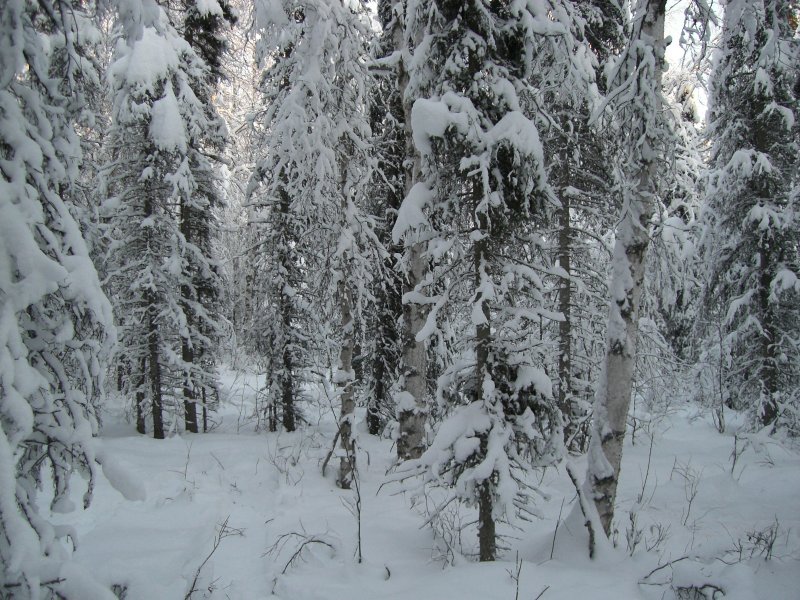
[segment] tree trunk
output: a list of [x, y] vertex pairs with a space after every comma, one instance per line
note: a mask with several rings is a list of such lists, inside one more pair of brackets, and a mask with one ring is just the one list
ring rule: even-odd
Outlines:
[[146, 434], [146, 424], [144, 410], [144, 404], [146, 400], [146, 393], [144, 388], [146, 384], [146, 367], [147, 363], [146, 358], [142, 357], [140, 361], [138, 374], [139, 378], [135, 396], [136, 422], [136, 431], [141, 434]]
[[[661, 109], [661, 105], [646, 106], [646, 101], [639, 97], [633, 99], [631, 128], [636, 142], [642, 146], [629, 159], [634, 170], [631, 180], [635, 185], [623, 202], [623, 213], [617, 227], [610, 285], [610, 303], [605, 362], [596, 394], [594, 420], [590, 444], [587, 483], [606, 535], [611, 535], [615, 503], [628, 410], [630, 404], [635, 364], [640, 301], [644, 277], [645, 260], [649, 239], [648, 230], [653, 211], [655, 180], [658, 164], [654, 152], [658, 142], [650, 116]], [[638, 42], [651, 48], [656, 56], [663, 47], [665, 0], [640, 0], [639, 10], [645, 9]], [[643, 85], [656, 91], [653, 101], [658, 104], [662, 67], [657, 61], [652, 81], [636, 81], [637, 88]]]
[[[404, 301], [403, 309], [402, 353], [400, 367], [402, 392], [397, 403], [399, 426], [399, 437], [397, 443], [397, 455], [400, 460], [420, 458], [426, 447], [425, 430], [427, 419], [426, 385], [427, 361], [425, 342], [416, 340], [417, 334], [422, 330], [427, 318], [428, 306]], [[411, 124], [412, 101], [405, 96], [409, 81], [409, 75], [402, 60], [398, 67], [398, 91], [403, 102], [406, 149], [405, 197], [421, 178], [421, 159], [414, 145]], [[428, 270], [428, 262], [425, 255], [426, 245], [423, 241], [407, 241], [408, 269], [404, 274], [403, 295], [414, 291], [424, 278]], [[395, 49], [403, 49], [402, 28], [397, 26]]]
[[281, 389], [282, 422], [284, 428], [288, 433], [296, 430], [296, 419], [294, 401], [293, 363], [290, 337], [291, 333], [292, 321], [291, 299], [285, 294], [281, 294], [281, 315], [283, 331], [282, 341], [283, 345], [281, 356], [282, 366]]
[[[293, 370], [293, 335], [292, 331], [294, 310], [293, 305], [294, 300], [287, 292], [287, 287], [294, 287], [295, 281], [294, 273], [296, 268], [288, 246], [291, 242], [290, 221], [290, 196], [284, 187], [280, 191], [279, 214], [278, 220], [283, 231], [279, 243], [279, 258], [280, 266], [285, 278], [280, 294], [279, 306], [281, 325], [280, 347], [281, 375], [280, 379], [282, 423], [285, 430], [290, 433], [296, 429], [296, 411], [294, 403], [294, 394], [295, 386]], [[278, 426], [274, 415], [270, 422], [271, 431], [275, 431]], [[271, 397], [273, 416], [277, 409], [276, 405], [277, 399]], [[287, 178], [285, 173], [281, 171], [281, 180], [285, 182]]]
[[[195, 392], [191, 375], [187, 372], [184, 376], [184, 385], [183, 389], [184, 403], [185, 428], [187, 432], [198, 433], [198, 424]], [[184, 338], [182, 341], [182, 359], [185, 364], [192, 365], [194, 361], [194, 353], [188, 339]], [[189, 318], [187, 314], [187, 322]]]
[[386, 367], [382, 358], [381, 352], [382, 348], [376, 348], [376, 355], [373, 362], [372, 375], [374, 382], [374, 387], [373, 392], [368, 400], [366, 419], [368, 432], [372, 435], [380, 435], [382, 428], [382, 423], [380, 413], [380, 408], [386, 400], [388, 390], [384, 380], [386, 376]]
[[572, 367], [571, 363], [572, 349], [571, 339], [572, 333], [571, 323], [572, 285], [570, 278], [571, 274], [571, 259], [572, 243], [570, 216], [570, 198], [569, 193], [562, 193], [560, 198], [561, 204], [559, 215], [559, 228], [558, 243], [559, 251], [558, 260], [560, 268], [567, 274], [562, 278], [558, 293], [559, 310], [563, 316], [563, 320], [559, 322], [559, 348], [558, 371], [559, 384], [558, 393], [558, 404], [564, 418], [564, 442], [568, 441], [572, 434], [576, 425], [572, 407]]
[[208, 432], [208, 418], [207, 395], [207, 391], [205, 385], [202, 390], [202, 413], [203, 431], [204, 433]]
[[351, 294], [344, 277], [338, 283], [338, 298], [341, 315], [341, 322], [343, 337], [339, 358], [339, 363], [335, 380], [341, 401], [341, 414], [339, 424], [341, 446], [344, 454], [340, 459], [340, 465], [337, 483], [342, 489], [350, 489], [354, 475], [355, 461], [354, 446], [352, 436], [352, 423], [355, 405], [353, 386], [354, 378], [352, 363], [354, 347], [354, 325], [352, 313], [352, 301]]
[[[493, 514], [495, 473], [493, 472], [488, 478], [480, 483], [478, 491], [479, 511], [478, 533], [479, 537], [479, 561], [494, 561], [496, 557], [496, 526]], [[491, 337], [489, 301], [479, 292], [475, 302], [480, 304], [480, 311], [483, 315], [484, 322], [476, 325], [476, 335], [475, 396], [473, 402], [484, 402], [486, 393], [484, 384], [489, 373], [489, 354]], [[473, 248], [473, 271], [475, 290], [480, 289], [486, 274], [486, 264], [489, 238], [486, 215], [480, 213], [477, 217], [477, 229], [482, 235], [481, 239], [475, 242]], [[480, 436], [480, 460], [485, 459], [488, 449], [488, 432]], [[473, 193], [473, 206], [476, 206], [481, 198], [477, 184]]]
[[[423, 305], [405, 302], [403, 306], [403, 348], [401, 358], [401, 385], [404, 392], [398, 402], [398, 414], [400, 430], [397, 445], [397, 453], [400, 460], [419, 458], [426, 449], [425, 428], [427, 415], [426, 396], [427, 389], [426, 376], [427, 361], [425, 343], [416, 339], [417, 334], [425, 324], [427, 311]], [[404, 294], [415, 290], [418, 284], [422, 281], [427, 268], [427, 263], [424, 257], [424, 244], [416, 243], [411, 246], [409, 254], [409, 267], [403, 287]]]
[[[181, 355], [185, 370], [183, 387], [185, 430], [194, 433], [198, 433], [198, 424], [194, 381], [193, 383], [195, 355], [191, 342], [188, 336], [192, 335], [193, 325], [193, 314], [189, 304], [192, 293], [190, 285], [181, 285], [181, 309], [186, 320], [187, 336], [181, 338]], [[195, 243], [191, 222], [190, 208], [187, 204], [187, 199], [182, 198], [180, 208], [180, 224], [181, 232], [187, 244]], [[192, 278], [192, 265], [190, 264], [188, 270], [182, 273], [183, 277]]]
[[153, 434], [155, 439], [164, 439], [165, 435], [163, 419], [163, 411], [162, 388], [160, 364], [159, 339], [155, 312], [156, 308], [153, 299], [149, 297], [148, 320], [148, 330], [149, 369], [153, 423]]
[[769, 297], [773, 276], [770, 267], [779, 261], [770, 258], [771, 249], [769, 240], [762, 239], [768, 234], [763, 234], [759, 246], [759, 292], [758, 296], [760, 317], [762, 327], [761, 340], [761, 365], [760, 374], [762, 387], [758, 419], [762, 427], [772, 426], [778, 417], [777, 397], [779, 388], [778, 377], [778, 359], [776, 355], [775, 332], [775, 318]]

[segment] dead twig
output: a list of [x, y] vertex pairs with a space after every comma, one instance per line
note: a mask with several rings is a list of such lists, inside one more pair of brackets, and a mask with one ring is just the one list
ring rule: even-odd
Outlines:
[[199, 566], [196, 571], [190, 588], [183, 600], [190, 600], [195, 592], [197, 592], [197, 585], [201, 572], [204, 567], [214, 554], [219, 547], [223, 539], [234, 535], [243, 536], [245, 531], [242, 529], [228, 527], [228, 523], [230, 516], [228, 516], [222, 523], [214, 539], [213, 545], [212, 549]]

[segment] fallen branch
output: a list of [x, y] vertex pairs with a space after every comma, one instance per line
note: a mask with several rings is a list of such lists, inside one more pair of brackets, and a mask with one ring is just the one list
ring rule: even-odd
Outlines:
[[538, 594], [534, 600], [539, 600], [551, 586], [548, 585]]

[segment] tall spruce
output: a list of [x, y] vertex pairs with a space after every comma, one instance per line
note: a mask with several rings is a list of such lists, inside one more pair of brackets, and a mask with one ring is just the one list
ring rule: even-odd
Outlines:
[[209, 70], [189, 44], [180, 37], [156, 2], [119, 2], [117, 56], [108, 70], [113, 92], [112, 126], [109, 135], [110, 161], [104, 170], [109, 196], [104, 207], [109, 217], [111, 242], [107, 264], [109, 284], [120, 327], [119, 359], [124, 365], [124, 385], [133, 398], [138, 431], [145, 433], [145, 416], [150, 413], [154, 437], [161, 439], [181, 415], [189, 432], [199, 430], [195, 405], [215, 392], [215, 358], [220, 330], [217, 307], [219, 278], [210, 253], [214, 235], [213, 206], [217, 200], [214, 171], [208, 152], [223, 145], [225, 126], [209, 106]]
[[375, 230], [381, 244], [388, 252], [381, 265], [380, 275], [374, 279], [374, 301], [367, 324], [369, 329], [368, 342], [363, 351], [372, 358], [367, 389], [367, 424], [370, 434], [377, 435], [395, 418], [393, 392], [399, 380], [399, 362], [401, 353], [402, 297], [402, 279], [397, 269], [396, 258], [402, 248], [393, 243], [391, 234], [405, 191], [405, 163], [406, 153], [403, 101], [398, 85], [398, 72], [400, 61], [395, 48], [403, 22], [402, 9], [394, 0], [381, 0], [378, 4], [378, 15], [383, 29], [373, 43], [373, 57], [377, 67], [374, 98], [370, 113], [371, 126], [374, 137], [373, 145], [377, 158], [373, 179], [373, 193], [369, 209], [377, 218]]
[[[405, 295], [404, 302], [430, 308], [424, 325], [414, 338], [419, 344], [428, 338], [445, 340], [450, 354], [438, 383], [439, 408], [445, 416], [429, 448], [420, 457], [401, 466], [401, 473], [421, 472], [425, 483], [445, 486], [454, 497], [476, 507], [480, 561], [491, 561], [497, 557], [497, 523], [534, 510], [524, 475], [533, 465], [547, 464], [560, 456], [560, 418], [544, 363], [544, 348], [534, 342], [541, 318], [554, 318], [555, 312], [545, 309], [542, 282], [533, 259], [537, 242], [527, 225], [554, 208], [545, 179], [545, 164], [537, 127], [525, 111], [531, 96], [531, 48], [537, 35], [566, 36], [567, 24], [553, 20], [551, 7], [476, 0], [464, 2], [409, 2], [410, 22], [424, 25], [416, 43], [409, 86], [415, 98], [410, 117], [413, 142], [420, 157], [419, 175], [402, 204], [394, 234], [406, 237], [406, 264], [414, 264], [416, 252], [430, 266], [427, 274]], [[447, 321], [455, 324], [452, 332], [445, 331]]]
[[704, 304], [708, 322], [719, 324], [719, 331], [709, 331], [709, 343], [718, 343], [722, 384], [719, 392], [729, 406], [750, 411], [753, 425], [773, 427], [784, 426], [798, 432], [800, 356], [796, 341], [800, 335], [800, 263], [797, 250], [800, 237], [797, 203], [800, 198], [800, 113], [800, 43], [797, 36], [796, 4], [787, 0], [731, 0], [726, 3], [721, 44], [712, 78], [710, 111], [711, 158], [705, 212], [708, 273]]
[[[567, 2], [560, 5], [564, 21], [570, 24], [570, 35], [556, 38], [542, 36], [535, 50], [538, 66], [533, 72], [533, 81], [541, 93], [540, 105], [547, 111], [549, 119], [542, 138], [546, 149], [548, 180], [560, 203], [552, 227], [556, 243], [552, 249], [557, 277], [550, 277], [556, 287], [557, 308], [563, 318], [557, 322], [557, 398], [564, 420], [564, 439], [569, 449], [584, 450], [588, 437], [593, 377], [597, 373], [602, 353], [603, 324], [601, 314], [607, 295], [605, 272], [608, 264], [607, 243], [603, 236], [611, 229], [615, 211], [612, 190], [614, 177], [612, 156], [618, 151], [614, 139], [600, 123], [589, 122], [600, 100], [599, 88], [605, 89], [604, 70], [622, 47], [624, 18], [618, 3], [607, 0], [594, 0], [590, 2]], [[582, 57], [586, 66], [575, 65]]]
[[[368, 33], [365, 8], [358, 3], [315, 0], [300, 2], [264, 1], [257, 12], [260, 17], [257, 25], [264, 34], [259, 49], [262, 65], [269, 59], [262, 84], [266, 108], [257, 115], [257, 126], [264, 127], [259, 159], [249, 190], [264, 230], [263, 257], [272, 268], [264, 307], [273, 312], [264, 328], [272, 338], [267, 385], [274, 398], [281, 393], [285, 420], [294, 398], [286, 389], [297, 389], [294, 373], [314, 366], [307, 351], [300, 364], [286, 365], [303, 345], [315, 345], [319, 354], [334, 353], [333, 378], [340, 407], [339, 428], [342, 451], [338, 484], [348, 488], [352, 481], [355, 456], [353, 437], [356, 381], [353, 362], [356, 346], [356, 325], [369, 294], [371, 266], [377, 248], [373, 222], [364, 211], [365, 192], [370, 175], [368, 99], [370, 80], [366, 65]], [[319, 320], [339, 323], [329, 327], [333, 338], [322, 339]]]
[[222, 34], [225, 27], [237, 21], [229, 5], [222, 0], [213, 3], [184, 0], [183, 37], [195, 51], [204, 69], [192, 74], [192, 87], [211, 127], [206, 130], [196, 130], [187, 144], [189, 166], [194, 174], [194, 189], [180, 197], [179, 217], [181, 232], [186, 243], [197, 250], [188, 255], [185, 267], [189, 281], [181, 286], [181, 308], [186, 318], [189, 335], [181, 335], [181, 357], [184, 364], [183, 386], [185, 430], [197, 433], [199, 429], [197, 406], [202, 407], [202, 430], [208, 430], [208, 405], [216, 400], [216, 370], [219, 359], [222, 290], [218, 266], [214, 260], [215, 250], [214, 245], [218, 238], [218, 220], [222, 200], [214, 160], [224, 149], [228, 133], [211, 100], [222, 75], [223, 54], [227, 51], [227, 43]]

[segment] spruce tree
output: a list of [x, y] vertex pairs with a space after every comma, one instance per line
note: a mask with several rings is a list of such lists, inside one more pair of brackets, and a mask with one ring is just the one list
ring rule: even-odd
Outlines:
[[800, 46], [792, 17], [793, 3], [788, 0], [732, 0], [726, 4], [721, 46], [712, 78], [710, 132], [713, 141], [705, 211], [708, 272], [704, 303], [708, 321], [721, 323], [720, 352], [726, 361], [722, 394], [727, 405], [750, 411], [753, 425], [775, 427], [785, 425], [797, 433], [799, 356], [796, 341], [800, 333], [800, 265], [797, 251], [800, 233], [797, 211], [800, 165], [798, 114], [800, 103]]
[[[416, 245], [421, 257], [433, 264], [430, 271], [403, 300], [431, 308], [424, 327], [414, 337], [419, 343], [430, 337], [446, 340], [451, 356], [439, 381], [439, 408], [446, 414], [429, 449], [402, 467], [402, 472], [423, 472], [425, 481], [446, 486], [460, 500], [478, 508], [479, 559], [486, 561], [497, 558], [497, 522], [532, 510], [525, 474], [533, 464], [547, 464], [559, 455], [560, 419], [544, 364], [543, 348], [532, 342], [540, 319], [554, 315], [544, 307], [542, 282], [532, 258], [535, 241], [525, 224], [540, 219], [553, 206], [547, 190], [543, 152], [537, 128], [525, 109], [530, 95], [531, 47], [537, 34], [563, 35], [563, 24], [553, 22], [544, 8], [539, 12], [512, 2], [422, 2], [413, 7], [414, 23], [425, 24], [415, 51], [409, 86], [416, 98], [410, 114], [414, 145], [421, 156], [419, 178], [403, 201], [394, 236], [414, 234], [405, 259], [412, 263]], [[453, 334], [446, 332], [446, 320], [455, 323]]]
[[[252, 178], [250, 192], [265, 230], [264, 259], [273, 268], [265, 304], [272, 313], [264, 325], [274, 343], [270, 344], [268, 386], [275, 404], [278, 391], [281, 395], [285, 419], [295, 394], [286, 392], [287, 387], [297, 390], [294, 372], [312, 367], [307, 354], [290, 368], [286, 363], [302, 346], [314, 345], [337, 356], [333, 365], [333, 378], [341, 408], [339, 430], [343, 453], [338, 481], [342, 487], [350, 486], [355, 455], [352, 436], [356, 386], [353, 362], [356, 345], [356, 326], [368, 295], [372, 263], [377, 249], [373, 222], [363, 211], [372, 162], [368, 155], [370, 134], [367, 96], [371, 86], [366, 64], [368, 34], [365, 7], [350, 2], [309, 0], [302, 2], [265, 2], [261, 14], [266, 18], [258, 24], [264, 34], [259, 50], [262, 61], [270, 60], [261, 85], [267, 107], [256, 116], [264, 135], [259, 148], [261, 155]], [[332, 339], [321, 339], [320, 316], [332, 330]]]
[[176, 33], [163, 10], [154, 2], [119, 4], [117, 57], [109, 70], [114, 99], [109, 144], [111, 159], [105, 170], [109, 196], [104, 207], [109, 217], [110, 248], [107, 266], [109, 284], [120, 326], [120, 359], [125, 365], [126, 388], [133, 397], [138, 431], [144, 433], [146, 412], [152, 415], [154, 437], [163, 439], [172, 419], [182, 414], [188, 431], [198, 431], [195, 404], [215, 392], [215, 356], [220, 328], [217, 309], [219, 279], [210, 252], [214, 235], [213, 206], [217, 199], [213, 167], [206, 153], [224, 142], [225, 126], [209, 107], [208, 70], [190, 45]]
[[369, 432], [374, 435], [381, 433], [389, 421], [395, 419], [392, 392], [399, 379], [398, 365], [401, 353], [402, 281], [395, 258], [402, 248], [393, 243], [391, 235], [404, 194], [406, 145], [403, 100], [398, 89], [398, 64], [396, 60], [395, 46], [402, 23], [402, 12], [395, 11], [395, 0], [381, 0], [378, 4], [378, 14], [382, 27], [381, 35], [374, 41], [373, 54], [378, 70], [375, 80], [375, 91], [370, 116], [374, 139], [373, 145], [377, 158], [372, 184], [374, 192], [368, 211], [376, 217], [376, 233], [381, 245], [389, 251], [379, 267], [380, 276], [374, 279], [372, 311], [368, 315], [368, 344], [364, 349], [372, 358], [367, 386], [367, 424]]
[[[82, 577], [71, 580], [61, 539], [65, 528], [53, 526], [41, 510], [38, 493], [52, 482], [51, 511], [68, 512], [74, 508], [71, 493], [72, 474], [79, 473], [89, 481], [81, 502], [89, 505], [96, 475], [95, 443], [91, 438], [97, 434], [103, 375], [114, 334], [110, 306], [102, 291], [79, 226], [69, 205], [81, 160], [79, 139], [71, 122], [70, 100], [65, 94], [80, 77], [92, 77], [79, 51], [83, 41], [77, 24], [85, 18], [71, 2], [9, 0], [0, 6], [0, 218], [0, 457], [0, 596], [27, 599], [49, 595], [73, 599], [104, 596]], [[51, 61], [56, 54], [62, 60], [66, 55], [74, 69], [57, 70]]]

